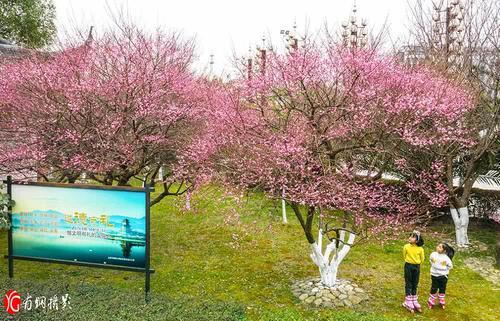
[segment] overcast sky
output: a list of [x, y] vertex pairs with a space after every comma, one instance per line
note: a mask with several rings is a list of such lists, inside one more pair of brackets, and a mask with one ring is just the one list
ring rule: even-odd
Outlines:
[[[214, 71], [219, 74], [232, 56], [233, 50], [240, 55], [248, 54], [248, 48], [261, 44], [262, 35], [270, 36], [275, 44], [281, 42], [280, 29], [291, 29], [295, 20], [297, 21], [298, 31], [303, 31], [306, 26], [312, 31], [320, 29], [327, 21], [329, 28], [340, 27], [341, 23], [350, 16], [354, 0], [255, 0], [249, 1], [227, 0], [109, 0], [54, 0], [57, 12], [57, 25], [60, 37], [64, 39], [65, 31], [75, 26], [86, 29], [93, 24], [97, 32], [111, 24], [112, 18], [110, 11], [116, 13], [119, 8], [125, 8], [130, 19], [143, 27], [153, 29], [158, 26], [168, 29], [180, 30], [187, 35], [196, 37], [199, 56], [198, 66], [208, 66], [209, 55], [214, 54]], [[407, 11], [407, 0], [356, 0], [358, 18], [366, 18], [370, 27], [378, 31], [387, 19], [392, 39], [396, 39], [406, 31]]]

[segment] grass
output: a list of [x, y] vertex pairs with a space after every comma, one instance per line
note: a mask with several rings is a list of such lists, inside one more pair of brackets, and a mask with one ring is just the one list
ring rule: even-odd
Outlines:
[[0, 287], [1, 292], [14, 288], [25, 297], [29, 294], [33, 294], [37, 297], [44, 296], [48, 299], [55, 295], [59, 297], [64, 294], [70, 294], [70, 304], [63, 308], [61, 302], [58, 303], [58, 309], [35, 309], [33, 304], [31, 310], [22, 309], [15, 315], [15, 319], [27, 321], [31, 320], [58, 321], [62, 320], [71, 321], [84, 321], [93, 320], [106, 321], [129, 320], [195, 320], [204, 321], [219, 320], [224, 321], [245, 320], [245, 310], [241, 305], [224, 302], [202, 302], [186, 299], [179, 300], [168, 298], [163, 295], [155, 295], [148, 304], [145, 303], [143, 294], [139, 291], [134, 292], [129, 290], [117, 291], [112, 287], [107, 287], [82, 283], [68, 285], [64, 280], [36, 281], [17, 280], [7, 281]]
[[[349, 321], [428, 320], [451, 321], [468, 320], [493, 321], [500, 313], [498, 291], [493, 290], [493, 285], [463, 265], [466, 254], [458, 253], [454, 259], [455, 268], [451, 273], [447, 293], [448, 305], [446, 311], [434, 310], [413, 316], [405, 312], [401, 306], [403, 296], [402, 249], [405, 240], [391, 242], [384, 245], [368, 242], [353, 248], [340, 267], [339, 277], [351, 279], [371, 294], [370, 303], [356, 307], [354, 311], [348, 309], [322, 310], [304, 307], [292, 295], [290, 285], [294, 280], [317, 275], [317, 270], [308, 257], [308, 245], [297, 221], [290, 213], [288, 225], [282, 225], [278, 205], [256, 193], [239, 201], [226, 195], [217, 187], [210, 187], [193, 196], [191, 212], [183, 211], [184, 198], [167, 198], [152, 209], [151, 226], [152, 266], [157, 272], [151, 276], [152, 293], [157, 303], [151, 306], [167, 306], [174, 310], [183, 305], [190, 311], [198, 304], [204, 304], [214, 311], [214, 320], [220, 319], [219, 315], [233, 315], [236, 321], [242, 312], [248, 320], [338, 320]], [[81, 287], [90, 287], [96, 294], [105, 289], [111, 289], [107, 294], [119, 298], [125, 293], [142, 294], [144, 283], [143, 274], [31, 262], [15, 261], [15, 280], [12, 286], [23, 286], [27, 282], [38, 284], [50, 284], [56, 279], [75, 294], [71, 305], [85, 307], [89, 304], [79, 292]], [[425, 249], [427, 258], [438, 240], [452, 237], [451, 225], [439, 224], [432, 228], [438, 235], [427, 235]], [[489, 246], [488, 256], [494, 252], [495, 232], [492, 228], [471, 229], [469, 238], [481, 240]], [[420, 285], [421, 303], [425, 302], [430, 284], [429, 265], [427, 261], [423, 264]], [[95, 302], [96, 307], [113, 309], [121, 300]], [[7, 285], [7, 266], [3, 263], [0, 267], [0, 281]], [[1, 236], [0, 254], [6, 254], [6, 236], [4, 232]], [[220, 302], [232, 308], [231, 312], [217, 310]], [[135, 320], [138, 314], [131, 313], [127, 320]], [[186, 312], [186, 320], [198, 319]], [[153, 312], [150, 320], [160, 314]], [[167, 316], [166, 310], [159, 309]]]

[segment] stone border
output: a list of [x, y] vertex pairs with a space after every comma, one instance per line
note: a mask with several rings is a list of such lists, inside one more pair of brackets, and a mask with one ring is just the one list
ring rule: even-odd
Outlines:
[[455, 249], [455, 251], [462, 252], [483, 252], [488, 251], [488, 245], [480, 241], [476, 240], [470, 241], [470, 245], [467, 247], [458, 247], [455, 241], [456, 240], [449, 239], [447, 240], [443, 240]]
[[495, 262], [496, 264], [495, 258], [491, 257], [486, 257], [478, 258], [473, 257], [467, 258], [464, 261], [465, 266], [474, 271], [490, 282], [496, 287], [500, 287], [500, 270], [495, 268]]
[[343, 279], [337, 279], [337, 283], [332, 287], [326, 287], [320, 282], [320, 278], [310, 278], [303, 280], [298, 280], [292, 284], [292, 289], [294, 296], [298, 298], [302, 304], [310, 305], [310, 306], [327, 308], [344, 307], [351, 307], [359, 304], [368, 299], [368, 294], [356, 284], [351, 281]]

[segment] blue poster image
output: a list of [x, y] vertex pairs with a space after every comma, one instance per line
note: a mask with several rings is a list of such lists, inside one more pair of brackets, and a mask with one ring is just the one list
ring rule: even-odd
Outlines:
[[13, 255], [27, 257], [113, 265], [141, 268], [145, 268], [146, 228], [146, 192], [142, 190], [100, 189], [34, 185], [21, 185], [13, 184], [12, 189], [12, 199], [16, 202], [12, 212], [12, 227]]

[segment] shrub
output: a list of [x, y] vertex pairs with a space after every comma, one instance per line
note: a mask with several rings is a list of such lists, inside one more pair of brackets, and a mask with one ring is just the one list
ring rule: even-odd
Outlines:
[[0, 230], [5, 230], [9, 228], [10, 228], [10, 222], [8, 218], [8, 206], [10, 205], [14, 205], [14, 202], [9, 200], [9, 196], [8, 195], [3, 193], [4, 187], [4, 186], [0, 180]]

